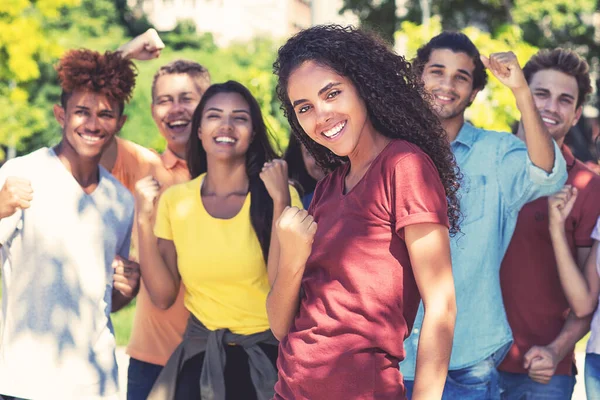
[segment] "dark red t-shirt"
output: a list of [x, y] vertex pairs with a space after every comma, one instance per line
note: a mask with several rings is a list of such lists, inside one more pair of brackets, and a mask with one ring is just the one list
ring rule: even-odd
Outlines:
[[[527, 374], [528, 372], [523, 366], [523, 357], [531, 347], [548, 345], [558, 336], [562, 329], [569, 311], [569, 306], [561, 286], [549, 231], [548, 210], [548, 197], [543, 197], [523, 206], [519, 214], [515, 230], [501, 267], [500, 276], [504, 302], [508, 320], [514, 335], [514, 343], [499, 369], [511, 373]], [[563, 145], [562, 152], [567, 164], [568, 172], [567, 184], [575, 186], [580, 191], [572, 211], [566, 221], [566, 229], [569, 246], [576, 259], [576, 247], [590, 247], [592, 243], [591, 234], [600, 213], [600, 177], [591, 171], [582, 163], [576, 160], [568, 148]], [[571, 375], [574, 358], [574, 349], [558, 364], [556, 375]]]
[[279, 374], [275, 398], [291, 400], [300, 399], [404, 399], [404, 389], [398, 366], [404, 358], [403, 342], [412, 327], [420, 299], [403, 236], [404, 226], [420, 223], [434, 223], [448, 225], [447, 204], [444, 189], [434, 164], [418, 147], [403, 140], [393, 140], [378, 156], [355, 187], [344, 195], [344, 180], [350, 164], [339, 167], [318, 184], [309, 211], [319, 225], [302, 281], [304, 291], [297, 316], [288, 335], [281, 340], [278, 362]]

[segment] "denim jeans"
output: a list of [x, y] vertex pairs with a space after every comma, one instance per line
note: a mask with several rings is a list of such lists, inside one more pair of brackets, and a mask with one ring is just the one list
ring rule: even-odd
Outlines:
[[[443, 392], [442, 400], [499, 400], [500, 396], [498, 371], [496, 369], [497, 361], [493, 355], [472, 366], [462, 369], [449, 371]], [[414, 383], [414, 381], [405, 381], [406, 394], [408, 399], [411, 399]]]
[[591, 353], [587, 353], [585, 361], [585, 385], [587, 397], [590, 400], [600, 399], [600, 354]]
[[501, 400], [567, 400], [571, 399], [573, 393], [576, 380], [575, 376], [561, 375], [555, 375], [548, 384], [543, 384], [533, 381], [528, 375], [511, 373], [500, 371]]
[[132, 358], [130, 358], [128, 370], [127, 395], [127, 400], [146, 400], [155, 382], [163, 368], [163, 366], [149, 363]]

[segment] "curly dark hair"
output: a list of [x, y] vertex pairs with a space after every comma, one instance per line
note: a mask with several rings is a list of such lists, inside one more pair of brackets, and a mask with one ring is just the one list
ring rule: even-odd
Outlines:
[[592, 92], [592, 88], [590, 76], [590, 69], [587, 61], [572, 50], [560, 48], [557, 48], [552, 50], [546, 49], [541, 50], [537, 53], [527, 62], [523, 68], [524, 75], [529, 84], [532, 78], [538, 71], [550, 69], [561, 72], [575, 78], [578, 86], [578, 96], [576, 106], [578, 108], [585, 102], [586, 96]]
[[202, 115], [208, 101], [217, 94], [224, 93], [236, 93], [242, 96], [249, 106], [254, 136], [246, 153], [246, 172], [249, 179], [249, 187], [251, 199], [250, 212], [251, 222], [260, 243], [265, 261], [267, 260], [269, 250], [273, 217], [273, 201], [259, 175], [265, 162], [275, 159], [277, 156], [271, 145], [269, 138], [270, 134], [265, 124], [260, 107], [256, 99], [246, 87], [237, 81], [228, 81], [220, 84], [214, 84], [206, 90], [192, 117], [192, 125], [190, 138], [188, 144], [186, 158], [191, 178], [193, 179], [208, 171], [207, 154], [198, 135], [202, 120]]
[[424, 67], [429, 61], [431, 54], [434, 50], [447, 49], [455, 53], [463, 53], [469, 56], [472, 60], [475, 67], [473, 73], [473, 90], [481, 90], [486, 86], [488, 79], [486, 69], [480, 58], [480, 52], [468, 36], [461, 32], [445, 31], [430, 40], [430, 41], [417, 50], [417, 54], [413, 62], [413, 68], [418, 78], [422, 75]]
[[309, 28], [293, 36], [278, 50], [278, 57], [274, 64], [274, 72], [278, 77], [277, 93], [284, 112], [294, 133], [306, 147], [322, 168], [332, 170], [347, 161], [347, 157], [339, 157], [329, 150], [310, 139], [299, 123], [287, 92], [290, 74], [305, 61], [314, 61], [351, 80], [365, 103], [369, 119], [376, 130], [387, 137], [406, 140], [420, 147], [434, 162], [444, 186], [448, 204], [448, 215], [450, 223], [450, 234], [455, 235], [459, 230], [460, 207], [457, 192], [460, 186], [460, 173], [445, 132], [426, 99], [426, 93], [421, 83], [414, 78], [410, 63], [403, 57], [394, 53], [381, 38], [356, 28], [336, 25], [325, 25]]
[[135, 66], [131, 60], [122, 57], [121, 53], [108, 51], [103, 54], [87, 49], [69, 50], [60, 60], [56, 68], [62, 90], [61, 97], [61, 106], [66, 109], [68, 100], [73, 92], [78, 89], [85, 89], [105, 95], [119, 104], [119, 110], [122, 115], [124, 104], [131, 99], [137, 73]]

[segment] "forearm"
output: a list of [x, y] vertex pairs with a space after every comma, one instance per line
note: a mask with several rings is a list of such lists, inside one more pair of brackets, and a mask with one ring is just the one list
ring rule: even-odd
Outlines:
[[583, 318], [579, 318], [572, 313], [570, 313], [561, 331], [554, 341], [548, 346], [557, 356], [557, 359], [560, 361], [572, 351], [578, 341], [586, 335], [590, 331], [591, 315]]
[[267, 311], [270, 327], [275, 337], [280, 340], [288, 333], [291, 327], [298, 310], [300, 298], [300, 291], [302, 278], [303, 268], [298, 268], [296, 273], [290, 273], [288, 268], [282, 268], [277, 273], [267, 299]]
[[273, 216], [271, 232], [271, 237], [267, 263], [267, 269], [268, 275], [269, 285], [272, 286], [274, 282], [279, 262], [280, 250], [279, 240], [276, 233], [276, 227], [277, 221], [280, 216], [285, 208], [285, 207], [290, 205], [289, 198], [287, 203], [281, 202], [274, 203]]
[[175, 301], [179, 290], [180, 282], [180, 278], [172, 273], [158, 250], [157, 239], [152, 230], [150, 222], [138, 221], [139, 249], [139, 260], [141, 275], [143, 278], [145, 286], [154, 305], [162, 309], [168, 309]]
[[111, 312], [116, 312], [120, 310], [126, 306], [133, 300], [135, 296], [131, 297], [127, 297], [125, 296], [117, 290], [113, 289], [112, 293], [112, 297]]
[[518, 108], [521, 113], [521, 120], [525, 134], [525, 141], [527, 146], [529, 157], [533, 164], [551, 174], [554, 165], [555, 157], [554, 145], [553, 140], [542, 120], [536, 108], [532, 94], [528, 87], [526, 87], [514, 92], [514, 94]]
[[437, 304], [431, 304], [426, 308], [420, 334], [417, 355], [417, 360], [412, 400], [441, 398], [447, 375], [451, 353], [456, 315], [456, 306], [453, 297]]
[[561, 227], [555, 227], [550, 230], [552, 242], [562, 288], [571, 307], [576, 316], [581, 317], [591, 314], [594, 310], [596, 305], [585, 277], [579, 268], [568, 245], [565, 229]]

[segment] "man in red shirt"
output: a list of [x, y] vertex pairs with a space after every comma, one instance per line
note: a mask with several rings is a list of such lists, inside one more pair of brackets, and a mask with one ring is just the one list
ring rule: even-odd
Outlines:
[[[549, 399], [570, 399], [575, 385], [574, 369], [574, 345], [589, 330], [589, 319], [578, 319], [571, 313], [560, 283], [548, 226], [548, 197], [543, 197], [528, 204], [521, 209], [514, 234], [502, 264], [500, 273], [503, 298], [509, 323], [513, 332], [514, 342], [507, 356], [499, 367], [502, 399], [540, 398]], [[527, 63], [523, 69], [542, 119], [551, 134], [561, 149], [567, 164], [568, 174], [567, 184], [578, 188], [580, 194], [566, 223], [568, 239], [573, 255], [582, 267], [590, 251], [592, 243], [590, 236], [600, 212], [600, 178], [574, 157], [563, 141], [569, 130], [580, 118], [585, 98], [591, 91], [588, 63], [574, 52], [562, 49], [540, 51]], [[519, 137], [524, 137], [520, 130]]]

